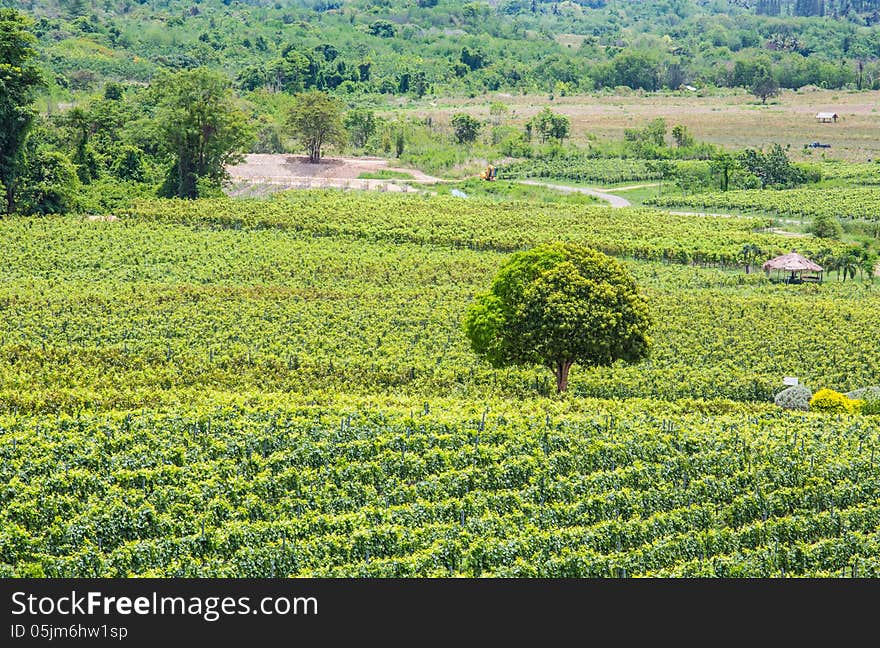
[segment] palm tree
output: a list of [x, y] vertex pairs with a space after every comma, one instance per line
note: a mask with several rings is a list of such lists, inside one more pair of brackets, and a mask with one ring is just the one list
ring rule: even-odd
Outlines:
[[848, 277], [854, 280], [859, 269], [860, 265], [859, 260], [853, 252], [849, 251], [841, 255], [837, 260], [837, 266], [838, 276], [839, 278], [842, 271], [844, 282]]
[[742, 248], [740, 252], [740, 257], [745, 265], [745, 270], [746, 274], [750, 274], [752, 265], [756, 262], [758, 258], [764, 255], [765, 253], [760, 247], [753, 243], [747, 243]]

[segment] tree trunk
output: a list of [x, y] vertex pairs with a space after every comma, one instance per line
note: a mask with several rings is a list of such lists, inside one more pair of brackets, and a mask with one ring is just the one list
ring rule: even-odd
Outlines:
[[557, 393], [562, 393], [567, 391], [569, 371], [573, 363], [572, 361], [560, 361], [556, 366], [554, 371], [556, 376], [557, 386]]
[[6, 190], [6, 197], [5, 195], [6, 205], [6, 210], [7, 214], [12, 214], [15, 206], [14, 195], [14, 190], [11, 179], [9, 183], [5, 188]]

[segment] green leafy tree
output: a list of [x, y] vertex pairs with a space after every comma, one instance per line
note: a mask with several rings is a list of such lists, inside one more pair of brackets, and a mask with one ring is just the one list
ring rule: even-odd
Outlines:
[[163, 74], [154, 84], [159, 93], [155, 121], [165, 149], [175, 160], [165, 184], [163, 194], [188, 199], [198, 198], [199, 181], [220, 185], [227, 177], [226, 166], [241, 161], [243, 152], [252, 139], [245, 114], [235, 106], [228, 79], [220, 74], [203, 68]]
[[768, 98], [772, 98], [778, 96], [780, 92], [780, 86], [769, 67], [763, 66], [756, 71], [749, 91], [757, 98], [761, 99], [762, 104], [765, 104]]
[[553, 114], [550, 121], [550, 129], [549, 136], [556, 140], [561, 144], [565, 138], [569, 137], [570, 131], [570, 119], [566, 116], [557, 114]]
[[627, 269], [618, 261], [600, 252], [573, 244], [550, 243], [513, 255], [501, 268], [493, 281], [490, 291], [480, 296], [469, 308], [464, 320], [464, 331], [474, 351], [483, 356], [494, 366], [541, 364], [555, 373], [558, 393], [567, 390], [570, 367], [576, 363], [589, 367], [607, 366], [618, 360], [635, 362], [647, 355], [651, 342], [648, 332], [652, 323], [647, 303]]
[[508, 115], [510, 111], [507, 105], [501, 102], [492, 102], [489, 108], [489, 112], [492, 123], [497, 126], [501, 124]]
[[464, 113], [458, 113], [452, 117], [451, 122], [456, 140], [459, 144], [469, 143], [473, 143], [476, 139], [479, 133], [481, 126], [480, 122], [471, 116]]
[[532, 118], [526, 126], [526, 136], [530, 141], [533, 130], [541, 136], [541, 142], [543, 143], [550, 139], [556, 139], [561, 143], [570, 133], [570, 122], [569, 118], [563, 115], [553, 113], [549, 108], [545, 107], [539, 114]]
[[394, 135], [394, 139], [395, 157], [400, 158], [404, 151], [406, 143], [406, 138], [404, 130], [398, 129]]
[[366, 144], [370, 137], [374, 135], [377, 129], [377, 121], [374, 112], [366, 109], [358, 109], [349, 111], [345, 114], [344, 125], [348, 133], [351, 144], [357, 148], [363, 148]]
[[837, 218], [832, 215], [823, 213], [818, 215], [814, 218], [810, 228], [811, 233], [818, 238], [839, 240], [842, 235], [842, 227]]
[[652, 91], [659, 89], [660, 85], [660, 62], [655, 52], [631, 50], [624, 50], [611, 61], [605, 85], [626, 86], [633, 89], [641, 89]]
[[33, 124], [35, 112], [32, 106], [35, 91], [42, 85], [42, 78], [36, 65], [35, 38], [30, 32], [31, 23], [29, 19], [17, 11], [9, 9], [0, 9], [0, 185], [4, 186], [5, 202], [5, 211], [11, 213], [15, 208], [15, 193], [22, 164], [21, 154], [28, 134]]
[[387, 20], [381, 19], [373, 22], [368, 26], [367, 31], [371, 35], [383, 38], [392, 38], [395, 36], [396, 32], [394, 24]]
[[306, 149], [311, 163], [318, 163], [322, 156], [324, 147], [329, 145], [344, 146], [347, 134], [343, 125], [341, 108], [338, 102], [324, 92], [314, 90], [297, 95], [288, 117], [288, 124], [296, 137]]
[[42, 150], [30, 156], [27, 166], [27, 174], [22, 191], [21, 202], [21, 211], [28, 214], [61, 214], [69, 212], [74, 208], [77, 194], [80, 186], [76, 167], [68, 157], [61, 152], [49, 150]]
[[63, 116], [63, 121], [71, 133], [74, 146], [74, 151], [72, 160], [76, 166], [79, 179], [84, 184], [88, 184], [100, 176], [101, 164], [99, 158], [90, 141], [96, 129], [96, 125], [87, 110], [79, 106], [69, 109]]
[[624, 129], [624, 137], [625, 141], [630, 142], [640, 151], [648, 147], [661, 148], [665, 146], [665, 139], [667, 127], [665, 119], [661, 118], [656, 118], [642, 128], [630, 129]]
[[771, 187], [784, 187], [789, 188], [803, 183], [806, 179], [804, 172], [790, 161], [784, 148], [778, 144], [773, 144], [767, 152], [754, 149], [745, 149], [737, 157], [740, 166], [746, 171], [759, 179], [762, 188]]
[[695, 142], [693, 135], [689, 131], [687, 127], [681, 124], [678, 124], [672, 128], [671, 133], [677, 147], [682, 148], [693, 146]]

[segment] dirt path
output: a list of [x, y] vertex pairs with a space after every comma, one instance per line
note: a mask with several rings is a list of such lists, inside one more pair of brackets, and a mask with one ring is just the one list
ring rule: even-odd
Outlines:
[[810, 234], [795, 232], [788, 231], [780, 228], [773, 227], [768, 229], [767, 231], [774, 234], [785, 237], [792, 238], [811, 238]]
[[611, 193], [627, 191], [635, 190], [639, 189], [656, 187], [660, 185], [660, 183], [646, 183], [648, 184], [643, 184], [627, 186], [608, 188], [602, 189], [603, 192]]
[[594, 189], [590, 188], [565, 186], [566, 185], [558, 185], [532, 180], [520, 180], [520, 184], [545, 187], [565, 193], [581, 193], [593, 196], [609, 203], [612, 208], [621, 208], [630, 207], [631, 203], [622, 197]]
[[[328, 188], [357, 189], [400, 192], [415, 191], [406, 183], [434, 184], [442, 180], [416, 170], [389, 166], [387, 159], [371, 157], [343, 158], [324, 158], [319, 163], [311, 164], [305, 157], [281, 154], [248, 154], [243, 163], [228, 168], [232, 183], [228, 193], [233, 196], [260, 195], [290, 189]], [[399, 172], [411, 176], [405, 179], [359, 179], [361, 174], [376, 174], [384, 171]]]

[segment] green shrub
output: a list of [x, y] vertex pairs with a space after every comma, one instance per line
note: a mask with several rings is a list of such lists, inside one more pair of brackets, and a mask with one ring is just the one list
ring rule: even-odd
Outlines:
[[846, 393], [846, 396], [851, 399], [870, 401], [880, 401], [880, 386], [871, 386], [854, 390]]
[[809, 408], [811, 411], [845, 413], [857, 413], [863, 402], [859, 400], [853, 400], [841, 393], [826, 388], [819, 391], [809, 400]]
[[842, 235], [842, 226], [835, 216], [827, 214], [818, 214], [813, 220], [809, 231], [815, 236], [819, 238], [839, 240]]
[[784, 409], [807, 411], [810, 409], [810, 400], [812, 396], [812, 392], [809, 388], [802, 386], [792, 386], [780, 392], [775, 396], [774, 401], [776, 405]]
[[863, 403], [860, 408], [860, 413], [868, 415], [880, 415], [880, 398], [875, 400], [859, 401]]

